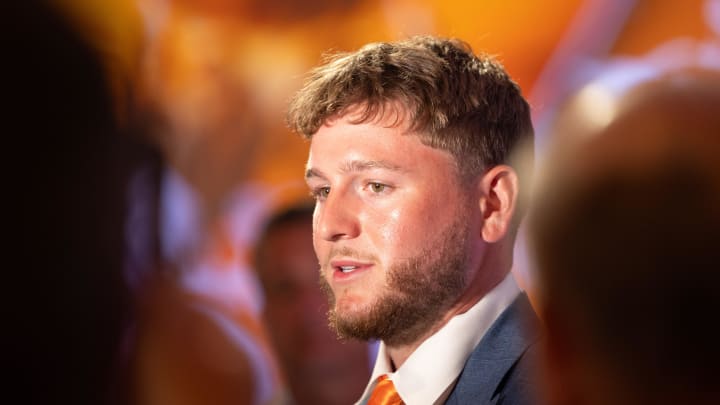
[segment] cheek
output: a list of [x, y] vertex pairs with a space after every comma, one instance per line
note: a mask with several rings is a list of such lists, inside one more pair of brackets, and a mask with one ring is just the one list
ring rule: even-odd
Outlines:
[[316, 220], [314, 220], [312, 227], [312, 241], [313, 249], [315, 253], [318, 258], [325, 257], [321, 254], [322, 252], [322, 248], [323, 244], [317, 229], [318, 229]]
[[[382, 218], [373, 219], [373, 222], [377, 224], [376, 229], [376, 236], [377, 240], [375, 242], [380, 249], [394, 256], [403, 256], [423, 246], [419, 246], [426, 237], [429, 230], [435, 229], [431, 222], [433, 215], [429, 214], [419, 207], [398, 207], [383, 213]], [[398, 255], [393, 255], [392, 248], [400, 249]]]
[[322, 270], [322, 266], [325, 265], [329, 255], [329, 251], [331, 247], [331, 244], [319, 238], [313, 238], [313, 248], [315, 255], [316, 259], [314, 263], [317, 265], [315, 274], [318, 274], [319, 271]]
[[398, 208], [388, 211], [390, 212], [384, 214], [385, 218], [383, 222], [379, 222], [379, 235], [385, 243], [389, 243], [389, 246], [393, 246], [394, 242], [398, 242], [398, 239], [402, 237], [404, 227], [403, 222], [405, 216], [402, 209]]

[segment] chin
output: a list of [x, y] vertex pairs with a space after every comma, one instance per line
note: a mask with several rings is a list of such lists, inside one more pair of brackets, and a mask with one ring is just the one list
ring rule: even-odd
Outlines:
[[354, 318], [366, 316], [372, 306], [372, 304], [368, 298], [356, 295], [347, 294], [338, 298], [336, 297], [334, 308], [334, 312], [343, 318]]

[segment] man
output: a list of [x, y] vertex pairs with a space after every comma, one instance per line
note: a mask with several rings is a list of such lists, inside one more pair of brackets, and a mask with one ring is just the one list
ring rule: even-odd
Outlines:
[[541, 315], [547, 326], [545, 372], [551, 404], [715, 404], [720, 402], [717, 367], [720, 362], [720, 332], [708, 325], [720, 310], [718, 263], [720, 259], [720, 147], [720, 73], [686, 70], [671, 72], [620, 97], [611, 107], [615, 114], [606, 126], [592, 126], [593, 117], [578, 116], [575, 102], [556, 126], [567, 130], [556, 133], [556, 145], [549, 156], [531, 218], [531, 235], [537, 258]]
[[369, 345], [359, 342], [340, 342], [328, 328], [326, 319], [327, 303], [317, 281], [317, 262], [312, 243], [312, 218], [313, 206], [309, 203], [290, 207], [276, 214], [268, 221], [256, 247], [255, 266], [265, 293], [264, 318], [291, 391], [292, 403], [302, 404], [349, 405], [362, 393], [370, 373]]
[[381, 392], [407, 404], [532, 403], [531, 362], [536, 333], [523, 327], [535, 319], [527, 299], [519, 290], [510, 274], [513, 246], [518, 223], [518, 196], [521, 180], [508, 162], [511, 149], [534, 137], [527, 102], [501, 65], [487, 57], [475, 56], [464, 42], [430, 37], [415, 37], [401, 42], [370, 44], [354, 53], [337, 55], [315, 70], [289, 107], [289, 124], [311, 141], [305, 179], [317, 201], [314, 216], [314, 245], [321, 267], [321, 278], [331, 302], [330, 321], [341, 338], [382, 340], [374, 370], [359, 403], [375, 404]]

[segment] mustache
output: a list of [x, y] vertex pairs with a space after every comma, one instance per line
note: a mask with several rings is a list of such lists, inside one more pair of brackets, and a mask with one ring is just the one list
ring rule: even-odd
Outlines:
[[338, 256], [347, 257], [360, 261], [371, 262], [377, 263], [379, 260], [377, 256], [373, 254], [368, 252], [364, 252], [359, 250], [350, 248], [346, 246], [342, 246], [340, 247], [333, 247], [329, 252], [327, 256], [323, 258], [322, 262], [320, 264], [322, 268], [324, 268], [329, 265], [329, 261], [333, 258]]

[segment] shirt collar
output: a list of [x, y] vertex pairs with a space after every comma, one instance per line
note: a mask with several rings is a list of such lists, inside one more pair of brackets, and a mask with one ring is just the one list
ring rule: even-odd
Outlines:
[[513, 301], [519, 295], [520, 291], [510, 272], [504, 280], [495, 287], [466, 312], [455, 316], [439, 330], [420, 345], [399, 369], [393, 372], [385, 344], [381, 341], [375, 366], [369, 382], [358, 404], [366, 404], [378, 377], [383, 374], [388, 374], [404, 402], [409, 405], [437, 403], [439, 399], [443, 399], [449, 392], [448, 388], [455, 383], [468, 357], [497, 318]]

